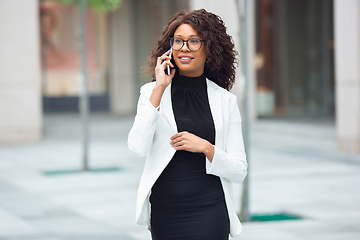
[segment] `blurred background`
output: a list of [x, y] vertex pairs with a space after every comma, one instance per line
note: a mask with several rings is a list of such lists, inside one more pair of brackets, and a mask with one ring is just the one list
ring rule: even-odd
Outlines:
[[[242, 186], [234, 186], [235, 200], [239, 214], [244, 207], [251, 217], [243, 225], [243, 233], [238, 239], [287, 239], [360, 239], [360, 105], [360, 0], [156, 0], [88, 1], [89, 7], [85, 14], [79, 10], [79, 0], [0, 0], [0, 239], [22, 239], [58, 240], [91, 239], [145, 240], [151, 238], [145, 227], [137, 226], [134, 219], [136, 192], [145, 158], [134, 156], [127, 148], [126, 141], [135, 113], [140, 86], [151, 80], [151, 76], [143, 75], [141, 69], [170, 16], [183, 9], [205, 9], [221, 16], [240, 53], [239, 60], [238, 79], [232, 91], [238, 98], [246, 133], [249, 164], [248, 182]], [[79, 103], [84, 95], [89, 101], [89, 134], [84, 138], [84, 116]], [[86, 46], [86, 90], [82, 84], [81, 46]], [[82, 171], [85, 151], [89, 167], [88, 171]], [[105, 10], [95, 4], [113, 1]], [[82, 30], [81, 15], [86, 17], [86, 32]], [[86, 45], [81, 41], [83, 32]]]

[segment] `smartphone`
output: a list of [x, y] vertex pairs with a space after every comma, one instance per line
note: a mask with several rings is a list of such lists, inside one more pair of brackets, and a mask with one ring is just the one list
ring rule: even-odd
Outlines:
[[[171, 66], [167, 65], [167, 75], [170, 75], [170, 67]], [[171, 47], [169, 57], [172, 57], [172, 49]], [[169, 60], [168, 60], [169, 62], [171, 61]]]

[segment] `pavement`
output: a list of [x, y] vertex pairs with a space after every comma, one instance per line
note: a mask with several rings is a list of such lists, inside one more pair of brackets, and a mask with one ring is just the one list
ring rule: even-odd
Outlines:
[[[135, 224], [135, 202], [137, 189], [145, 158], [136, 156], [127, 149], [127, 135], [134, 117], [121, 117], [108, 114], [91, 114], [91, 131], [89, 161], [91, 171], [81, 172], [82, 161], [80, 119], [77, 114], [45, 114], [44, 119], [44, 137], [42, 141], [34, 143], [0, 146], [0, 240], [150, 240], [150, 235], [146, 228]], [[255, 215], [270, 215], [276, 213], [284, 213], [302, 217], [296, 220], [272, 221], [255, 221], [243, 223], [243, 232], [237, 239], [256, 240], [360, 240], [360, 155], [344, 153], [337, 151], [335, 122], [331, 119], [325, 118], [292, 119], [261, 119], [251, 124], [249, 152], [249, 184], [250, 214]], [[234, 188], [238, 200], [240, 198], [241, 186], [237, 184]]]

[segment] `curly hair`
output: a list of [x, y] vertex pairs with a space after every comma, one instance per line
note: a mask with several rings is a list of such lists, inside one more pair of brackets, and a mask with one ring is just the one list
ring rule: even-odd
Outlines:
[[[155, 81], [154, 70], [156, 66], [157, 58], [164, 54], [170, 47], [169, 38], [173, 36], [177, 28], [182, 24], [188, 24], [193, 27], [199, 36], [200, 37], [205, 40], [206, 52], [206, 58], [204, 71], [207, 78], [225, 89], [230, 90], [235, 82], [236, 72], [236, 68], [238, 64], [236, 57], [238, 53], [234, 48], [232, 37], [227, 34], [225, 25], [222, 19], [218, 16], [212, 13], [208, 12], [204, 9], [198, 10], [183, 10], [170, 17], [168, 22], [163, 31], [154, 48], [148, 57], [148, 63], [146, 72], [154, 76], [152, 81]], [[171, 60], [175, 67], [177, 69], [175, 62]]]

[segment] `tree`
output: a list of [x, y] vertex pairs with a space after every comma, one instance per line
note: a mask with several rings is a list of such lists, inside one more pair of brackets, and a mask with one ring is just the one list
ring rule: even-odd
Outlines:
[[75, 5], [79, 8], [80, 16], [80, 33], [79, 44], [80, 48], [81, 70], [80, 78], [82, 87], [81, 95], [79, 105], [82, 121], [82, 145], [83, 150], [82, 155], [82, 159], [83, 165], [81, 170], [86, 171], [89, 169], [88, 164], [88, 153], [89, 131], [88, 121], [89, 117], [89, 111], [87, 83], [86, 78], [87, 80], [86, 58], [87, 60], [86, 43], [86, 11], [88, 7], [92, 8], [92, 9], [106, 12], [113, 11], [120, 7], [122, 0], [62, 0], [63, 5]]
[[95, 10], [106, 11], [106, 12], [115, 10], [121, 6], [122, 0], [62, 0], [62, 3], [65, 5], [71, 5], [73, 4], [77, 5], [81, 5], [78, 3], [85, 2], [86, 2], [87, 7], [93, 8]]

